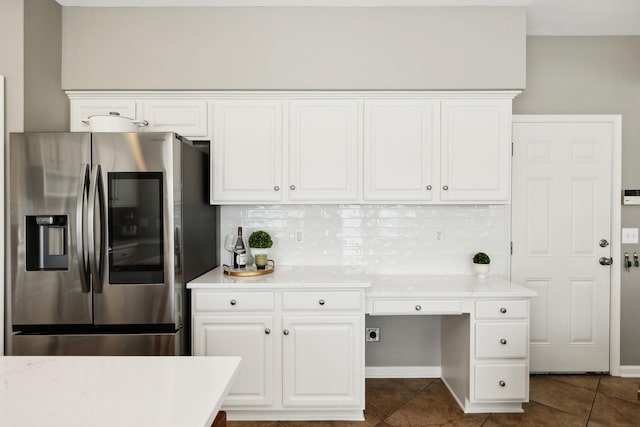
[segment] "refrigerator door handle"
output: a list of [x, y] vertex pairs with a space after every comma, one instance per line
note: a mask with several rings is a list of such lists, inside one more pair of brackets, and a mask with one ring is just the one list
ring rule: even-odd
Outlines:
[[88, 274], [88, 266], [85, 260], [85, 252], [84, 219], [84, 215], [88, 198], [90, 174], [89, 165], [83, 162], [79, 176], [76, 215], [76, 252], [82, 293], [88, 293], [90, 290], [90, 284]]
[[[102, 174], [100, 165], [94, 165], [92, 171], [91, 186], [89, 194], [88, 217], [88, 249], [91, 272], [94, 278], [94, 287], [95, 293], [102, 293], [103, 287], [104, 258], [107, 250], [106, 233], [106, 205], [104, 187], [102, 181]], [[95, 235], [95, 225], [96, 217], [95, 206], [97, 200], [99, 207], [100, 247], [100, 255], [98, 260]]]

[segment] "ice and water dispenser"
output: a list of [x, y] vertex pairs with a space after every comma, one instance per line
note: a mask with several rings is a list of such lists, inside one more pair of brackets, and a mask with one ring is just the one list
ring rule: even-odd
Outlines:
[[68, 258], [68, 219], [67, 215], [36, 215], [32, 216], [26, 216], [26, 270], [31, 271], [54, 270], [67, 270], [69, 261]]

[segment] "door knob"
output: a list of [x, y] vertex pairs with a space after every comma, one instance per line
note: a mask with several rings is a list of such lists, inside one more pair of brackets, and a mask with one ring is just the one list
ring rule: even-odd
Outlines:
[[613, 261], [613, 259], [609, 257], [602, 257], [599, 259], [599, 263], [602, 265], [611, 265]]

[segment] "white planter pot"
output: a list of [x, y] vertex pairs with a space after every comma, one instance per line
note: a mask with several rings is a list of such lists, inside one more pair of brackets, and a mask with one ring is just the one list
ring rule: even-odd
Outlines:
[[487, 277], [485, 276], [489, 273], [490, 269], [490, 264], [479, 264], [473, 263], [473, 268], [476, 273], [478, 278], [483, 279]]

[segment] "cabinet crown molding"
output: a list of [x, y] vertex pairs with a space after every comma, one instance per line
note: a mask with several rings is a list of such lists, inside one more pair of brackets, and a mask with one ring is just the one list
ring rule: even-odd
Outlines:
[[67, 90], [65, 92], [70, 100], [93, 99], [97, 98], [104, 99], [129, 99], [133, 98], [142, 99], [205, 99], [209, 100], [222, 99], [341, 99], [395, 99], [399, 98], [408, 99], [416, 98], [423, 99], [513, 99], [522, 91], [430, 91], [426, 90], [404, 91], [270, 91], [214, 91], [210, 90], [204, 91], [149, 91], [145, 90], [135, 91], [93, 90]]

